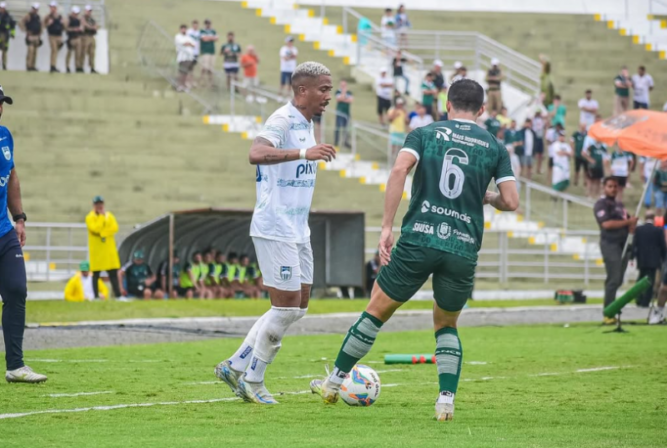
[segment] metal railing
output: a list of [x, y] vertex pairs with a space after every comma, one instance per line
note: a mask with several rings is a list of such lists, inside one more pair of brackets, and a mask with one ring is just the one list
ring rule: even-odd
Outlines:
[[520, 209], [525, 221], [538, 221], [547, 227], [578, 231], [595, 228], [597, 225], [593, 213], [594, 202], [588, 199], [556, 191], [549, 187], [520, 177]]
[[[72, 6], [80, 6], [83, 14], [83, 7], [84, 3], [92, 7], [92, 13], [100, 28], [107, 28], [108, 22], [108, 14], [104, 0], [88, 0], [84, 1], [70, 0], [59, 0], [58, 5], [59, 10], [65, 17], [71, 10]], [[7, 9], [17, 22], [21, 20], [24, 15], [31, 11], [32, 7], [35, 2], [32, 0], [5, 0]], [[48, 6], [49, 2], [43, 1], [39, 11], [40, 16], [43, 18], [49, 13]]]

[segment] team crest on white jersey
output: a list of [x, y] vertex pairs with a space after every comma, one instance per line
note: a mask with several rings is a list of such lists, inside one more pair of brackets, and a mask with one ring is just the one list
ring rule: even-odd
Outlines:
[[3, 156], [4, 154], [5, 159], [9, 161], [11, 158], [11, 152], [9, 147], [7, 146], [5, 146], [1, 148], [2, 150]]
[[440, 128], [436, 128], [436, 139], [441, 139], [445, 141], [450, 141], [450, 137], [448, 137], [452, 134], [452, 130], [448, 128], [444, 127], [438, 127]]

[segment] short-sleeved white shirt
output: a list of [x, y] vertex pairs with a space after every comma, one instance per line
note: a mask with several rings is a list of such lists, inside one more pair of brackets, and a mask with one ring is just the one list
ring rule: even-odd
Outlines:
[[[394, 81], [393, 77], [388, 76], [381, 76], [381, 75], [376, 78], [376, 95], [381, 98], [391, 100], [392, 98], [394, 86]], [[387, 87], [383, 87], [382, 84], [386, 84], [390, 86]]]
[[188, 43], [196, 46], [196, 43], [190, 36], [181, 34], [180, 33], [175, 36], [174, 44], [175, 43], [177, 54], [177, 62], [183, 62], [190, 61], [194, 60], [194, 47], [187, 45]]
[[634, 74], [632, 77], [633, 88], [634, 90], [633, 97], [634, 101], [649, 104], [649, 88], [654, 86], [653, 78], [649, 74], [645, 73], [643, 77], [638, 74]]
[[421, 118], [418, 114], [411, 119], [409, 126], [412, 130], [429, 125], [430, 124], [434, 121], [431, 115], [425, 115]]
[[298, 51], [295, 46], [289, 47], [285, 45], [281, 47], [280, 52], [280, 71], [283, 72], [293, 73], [295, 71], [297, 64], [297, 59], [284, 60], [283, 58], [291, 55], [296, 56], [298, 55]]
[[[250, 236], [291, 243], [303, 244], [310, 240], [310, 232], [308, 220], [316, 179], [317, 161], [297, 160], [273, 165], [257, 165], [256, 174], [256, 186], [257, 198], [250, 229]], [[258, 136], [267, 140], [278, 149], [303, 149], [315, 146], [314, 127], [312, 121], [307, 121], [300, 111], [289, 102], [274, 112], [268, 119]]]
[[[580, 109], [580, 123], [586, 123], [586, 125], [590, 125], [594, 124], [595, 120], [596, 113], [587, 112]], [[599, 103], [594, 99], [589, 100], [584, 97], [579, 100], [578, 105], [579, 108], [593, 108], [599, 111]]]
[[195, 46], [193, 49], [193, 55], [198, 56], [200, 52], [201, 32], [202, 31], [198, 29], [196, 30], [192, 28], [191, 28], [186, 31], [186, 34], [195, 42]]

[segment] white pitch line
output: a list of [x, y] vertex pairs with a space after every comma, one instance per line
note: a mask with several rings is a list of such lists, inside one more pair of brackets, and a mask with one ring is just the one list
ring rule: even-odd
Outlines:
[[77, 360], [47, 359], [36, 358], [32, 359], [26, 359], [27, 362], [57, 363], [102, 363], [111, 362], [134, 363], [155, 363], [166, 362], [161, 360], [123, 360], [113, 361], [105, 359], [87, 359]]
[[467, 361], [463, 363], [465, 364], [472, 365], [485, 365], [489, 364], [487, 362], [479, 361]]
[[99, 392], [82, 392], [67, 394], [52, 394], [42, 395], [53, 398], [67, 397], [88, 396], [94, 395], [109, 394], [114, 393], [114, 391], [101, 391]]
[[[616, 366], [607, 366], [603, 367], [593, 368], [583, 369], [579, 369], [574, 372], [578, 373], [582, 373], [593, 372], [611, 370], [619, 369], [622, 367]], [[634, 366], [624, 366], [624, 367], [628, 368]]]

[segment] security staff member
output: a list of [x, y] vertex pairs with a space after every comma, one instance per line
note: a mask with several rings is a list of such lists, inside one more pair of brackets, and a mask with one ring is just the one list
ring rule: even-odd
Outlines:
[[62, 38], [64, 28], [64, 24], [62, 15], [58, 13], [58, 7], [57, 2], [53, 1], [49, 4], [50, 12], [44, 20], [44, 25], [47, 30], [49, 41], [51, 54], [50, 55], [50, 72], [55, 73], [59, 72], [56, 67], [58, 54], [63, 45]]
[[654, 212], [649, 210], [645, 215], [645, 223], [637, 227], [633, 242], [633, 254], [637, 261], [637, 265], [639, 272], [638, 280], [644, 277], [648, 277], [651, 287], [638, 296], [636, 300], [638, 306], [648, 308], [653, 297], [654, 290], [653, 286], [656, 278], [656, 274], [660, 269], [667, 256], [667, 246], [663, 229], [654, 225], [654, 220], [655, 216]]
[[10, 38], [15, 38], [15, 30], [16, 22], [6, 9], [6, 2], [0, 2], [0, 50], [2, 53], [2, 66], [3, 70], [7, 70], [7, 55]]
[[[26, 216], [23, 211], [19, 183], [14, 161], [14, 144], [12, 135], [6, 127], [0, 125], [0, 197], [0, 295], [3, 301], [2, 312], [2, 329], [5, 347], [6, 369], [5, 379], [9, 382], [42, 382], [47, 380], [46, 376], [35, 373], [24, 363], [22, 346], [26, 316], [27, 278], [22, 248], [26, 239], [25, 224]], [[0, 117], [5, 104], [13, 104], [12, 98], [4, 95], [3, 87], [0, 87]], [[16, 226], [11, 225], [8, 213], [9, 208]]]
[[74, 55], [75, 63], [75, 68], [77, 73], [83, 73], [83, 42], [82, 38], [83, 32], [83, 26], [81, 18], [79, 17], [80, 9], [78, 6], [73, 6], [68, 19], [67, 29], [68, 39], [67, 43], [68, 49], [66, 56], [66, 71], [70, 74], [70, 62], [72, 55]]
[[42, 30], [42, 22], [38, 13], [40, 3], [33, 3], [31, 10], [21, 21], [19, 25], [22, 31], [26, 33], [27, 58], [26, 61], [27, 71], [37, 71], [35, 66], [36, 62], [37, 50], [42, 44], [41, 36]]
[[97, 31], [99, 28], [95, 20], [92, 16], [92, 5], [86, 5], [83, 21], [84, 32], [83, 37], [83, 44], [82, 67], [85, 61], [86, 55], [88, 58], [88, 62], [90, 69], [90, 73], [96, 74], [95, 65], [96, 43], [95, 38]]
[[[604, 196], [597, 201], [594, 206], [594, 214], [601, 230], [600, 241], [600, 247], [606, 271], [604, 306], [605, 307], [615, 300], [618, 288], [622, 285], [629, 254], [626, 253], [626, 257], [622, 257], [623, 250], [629, 233], [634, 233], [638, 218], [629, 216], [622, 203], [617, 201], [618, 183], [614, 177], [606, 177], [603, 184]], [[615, 318], [603, 318], [606, 325], [615, 323]]]

